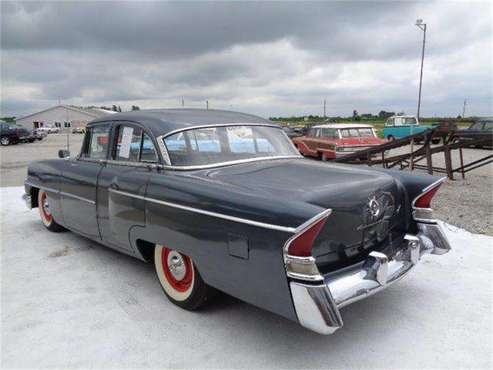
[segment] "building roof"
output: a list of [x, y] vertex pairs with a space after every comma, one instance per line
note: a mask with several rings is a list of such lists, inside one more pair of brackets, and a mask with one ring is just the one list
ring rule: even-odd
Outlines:
[[116, 112], [108, 111], [103, 109], [87, 108], [82, 108], [69, 105], [58, 105], [51, 107], [38, 112], [33, 113], [26, 116], [20, 117], [15, 120], [21, 120], [39, 114], [44, 113], [57, 108], [63, 108], [77, 112], [89, 115], [92, 118], [97, 118], [102, 116], [106, 116], [109, 113], [114, 113]]
[[334, 124], [326, 124], [313, 126], [313, 128], [330, 128], [339, 129], [358, 128], [373, 128], [373, 126], [369, 124], [349, 123], [336, 123]]
[[270, 121], [260, 117], [248, 114], [229, 111], [217, 110], [195, 109], [161, 109], [157, 110], [139, 110], [130, 112], [120, 113], [99, 118], [92, 121], [87, 125], [95, 124], [99, 122], [116, 121], [131, 121], [140, 123], [150, 130], [154, 136], [164, 135], [173, 131], [196, 126], [223, 124], [246, 123], [255, 123], [268, 124], [277, 126]]

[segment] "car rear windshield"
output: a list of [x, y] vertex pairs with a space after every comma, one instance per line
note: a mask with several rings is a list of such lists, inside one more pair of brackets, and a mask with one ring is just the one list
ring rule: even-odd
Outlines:
[[219, 126], [193, 129], [180, 132], [164, 138], [164, 141], [172, 166], [206, 166], [241, 160], [276, 157], [299, 156], [299, 154], [285, 133], [279, 128], [267, 126], [238, 125], [232, 126]]

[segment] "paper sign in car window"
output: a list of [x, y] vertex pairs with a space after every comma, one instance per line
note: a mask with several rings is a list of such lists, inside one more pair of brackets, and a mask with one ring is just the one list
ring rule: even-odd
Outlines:
[[119, 152], [119, 157], [124, 158], [129, 158], [130, 154], [130, 150], [133, 133], [134, 129], [131, 127], [124, 127], [123, 129], [120, 147]]

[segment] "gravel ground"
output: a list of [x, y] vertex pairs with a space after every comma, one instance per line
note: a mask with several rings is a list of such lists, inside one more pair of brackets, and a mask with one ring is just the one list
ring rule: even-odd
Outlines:
[[[462, 180], [460, 174], [455, 174], [456, 181], [447, 180], [436, 197], [434, 206], [438, 217], [446, 222], [460, 227], [475, 233], [493, 235], [493, 163], [466, 174], [466, 179]], [[67, 138], [65, 134], [51, 134], [42, 141], [29, 144], [21, 144], [5, 147], [0, 147], [0, 186], [22, 186], [26, 176], [26, 169], [29, 162], [33, 160], [55, 158], [59, 149], [65, 148]], [[493, 153], [491, 150], [467, 149], [464, 152], [464, 161], [467, 163]], [[71, 152], [76, 153], [80, 150], [83, 135], [71, 134], [70, 139]], [[444, 166], [443, 153], [438, 153], [433, 156], [434, 166]], [[459, 162], [458, 151], [452, 151], [454, 167], [457, 167]], [[409, 147], [405, 147], [391, 151], [391, 155], [409, 151]], [[440, 177], [444, 174], [435, 174]], [[417, 173], [423, 172], [416, 169]]]
[[[449, 223], [465, 229], [471, 232], [481, 234], [493, 235], [493, 163], [484, 166], [465, 174], [464, 180], [459, 173], [454, 173], [454, 180], [447, 180], [442, 186], [434, 199], [433, 206], [436, 212], [437, 218]], [[469, 163], [489, 155], [493, 154], [493, 151], [484, 149], [463, 149], [463, 156], [464, 163]], [[444, 153], [438, 153], [433, 155], [433, 166], [445, 167], [444, 157]], [[452, 152], [452, 159], [453, 167], [458, 167], [460, 162], [458, 150]], [[410, 150], [409, 146], [392, 151], [389, 155], [401, 154]], [[435, 176], [443, 177], [445, 174], [436, 173]], [[416, 173], [426, 173], [423, 171], [419, 170], [415, 170]], [[425, 164], [425, 161], [419, 163]]]

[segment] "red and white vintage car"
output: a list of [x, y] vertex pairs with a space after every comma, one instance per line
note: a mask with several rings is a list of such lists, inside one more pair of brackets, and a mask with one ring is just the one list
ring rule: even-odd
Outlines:
[[302, 155], [314, 157], [324, 160], [334, 159], [361, 150], [374, 146], [380, 145], [386, 142], [385, 140], [378, 138], [373, 126], [365, 124], [343, 123], [345, 124], [327, 124], [314, 126], [310, 128], [305, 136], [293, 138], [293, 142]]

